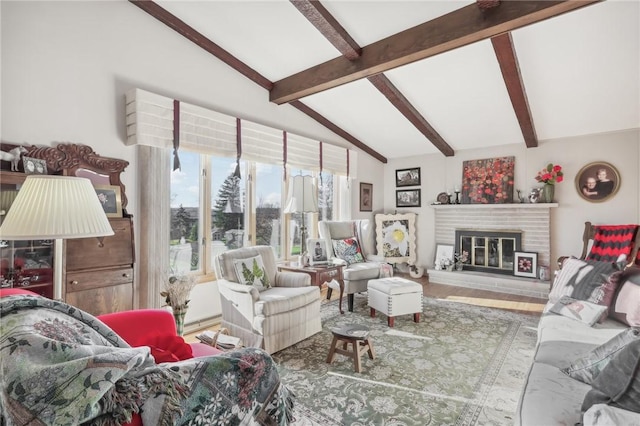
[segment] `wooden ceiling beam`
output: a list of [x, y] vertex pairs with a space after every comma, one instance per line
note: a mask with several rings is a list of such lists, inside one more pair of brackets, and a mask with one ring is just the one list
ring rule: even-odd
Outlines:
[[296, 100], [289, 103], [289, 104], [312, 118], [335, 133], [378, 160], [383, 163], [387, 163], [387, 158], [363, 143], [347, 132], [330, 121], [328, 119], [300, 101]]
[[362, 49], [351, 37], [348, 33], [323, 5], [317, 0], [289, 0], [303, 15], [308, 21], [312, 23], [329, 42], [345, 57], [350, 60], [359, 58]]
[[446, 156], [454, 156], [454, 151], [438, 133], [393, 84], [383, 73], [377, 75], [368, 77], [368, 79], [418, 130], [431, 141], [432, 144]]
[[530, 148], [538, 146], [538, 141], [528, 102], [524, 85], [521, 77], [519, 65], [510, 32], [493, 37], [491, 40], [505, 83], [511, 102], [523, 135], [526, 146]]
[[[273, 85], [271, 81], [244, 63], [181, 20], [153, 1], [149, 0], [128, 0], [133, 4], [137, 6], [155, 18], [225, 63], [255, 83], [267, 90], [271, 89]], [[386, 164], [387, 158], [383, 156], [336, 125], [301, 102], [291, 103], [294, 107], [318, 122], [322, 125], [350, 142], [355, 146], [382, 162]]]
[[484, 10], [473, 4], [378, 41], [362, 48], [361, 57], [352, 61], [342, 56], [333, 59], [275, 82], [270, 92], [270, 100], [275, 103], [282, 104], [354, 81], [374, 75], [482, 40], [596, 3], [603, 0], [523, 0], [501, 2], [498, 7]]
[[[360, 46], [354, 41], [348, 33], [330, 13], [322, 5], [318, 0], [289, 0], [320, 32], [328, 40], [348, 59], [353, 60], [357, 59], [361, 50]], [[383, 73], [367, 78], [392, 104], [403, 115], [435, 146], [446, 156], [454, 156], [454, 151], [406, 98], [388, 79]], [[317, 13], [322, 14], [323, 25], [318, 25]], [[358, 56], [353, 55], [357, 50]], [[350, 48], [343, 48], [344, 44]]]

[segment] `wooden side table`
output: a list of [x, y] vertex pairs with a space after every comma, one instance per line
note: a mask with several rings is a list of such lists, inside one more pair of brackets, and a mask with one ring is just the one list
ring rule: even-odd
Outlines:
[[278, 270], [281, 271], [300, 272], [308, 274], [311, 278], [312, 285], [320, 286], [325, 283], [327, 283], [334, 279], [338, 282], [340, 286], [339, 309], [340, 313], [344, 314], [342, 307], [342, 301], [344, 290], [343, 271], [344, 265], [334, 264], [307, 266], [301, 266], [296, 262], [286, 262], [278, 265]]

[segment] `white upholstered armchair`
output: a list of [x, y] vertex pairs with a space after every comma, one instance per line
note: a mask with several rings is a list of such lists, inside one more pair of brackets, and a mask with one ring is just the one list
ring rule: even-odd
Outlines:
[[[319, 288], [310, 284], [310, 276], [303, 273], [277, 271], [275, 255], [271, 246], [254, 246], [227, 251], [217, 256], [216, 264], [222, 311], [222, 327], [226, 327], [233, 336], [241, 337], [244, 346], [259, 347], [271, 354], [294, 344], [316, 333], [321, 331], [320, 308], [320, 295]], [[270, 288], [260, 290], [253, 285], [241, 284], [241, 280], [236, 271], [239, 260], [253, 258], [260, 255], [264, 266], [265, 280], [269, 282]]]
[[320, 221], [318, 224], [319, 234], [321, 238], [325, 239], [329, 248], [330, 258], [336, 259], [337, 257], [334, 251], [332, 240], [342, 240], [354, 237], [358, 240], [365, 262], [349, 264], [343, 270], [344, 283], [345, 287], [344, 292], [348, 298], [348, 310], [353, 313], [354, 298], [354, 294], [360, 292], [367, 291], [367, 284], [369, 280], [379, 278], [381, 262], [385, 259], [376, 255], [375, 242], [375, 227], [371, 220], [363, 220], [341, 221]]

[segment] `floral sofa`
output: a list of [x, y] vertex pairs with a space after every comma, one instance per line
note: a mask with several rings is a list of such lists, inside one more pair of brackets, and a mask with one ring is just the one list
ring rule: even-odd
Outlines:
[[275, 365], [268, 354], [256, 347], [225, 353], [202, 343], [187, 344], [176, 332], [173, 316], [168, 311], [151, 309], [121, 312], [94, 317], [68, 304], [51, 300], [21, 289], [0, 289], [0, 337], [4, 343], [0, 349], [0, 375], [3, 391], [0, 395], [0, 424], [78, 424], [88, 422], [99, 425], [169, 425], [193, 422], [206, 423], [213, 420], [225, 423], [263, 423], [285, 425], [291, 419], [292, 397], [280, 381]]
[[614, 263], [591, 261], [568, 258], [555, 280], [547, 304], [538, 326], [538, 341], [533, 360], [521, 396], [515, 419], [515, 425], [640, 425], [640, 327], [640, 269], [628, 268], [623, 271]]

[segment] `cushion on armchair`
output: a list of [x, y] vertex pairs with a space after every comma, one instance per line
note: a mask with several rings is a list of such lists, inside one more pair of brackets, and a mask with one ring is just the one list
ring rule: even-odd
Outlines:
[[332, 240], [332, 243], [335, 255], [346, 262], [348, 266], [354, 263], [360, 263], [365, 261], [357, 238], [353, 237], [342, 239], [336, 239]]
[[245, 259], [234, 259], [234, 266], [238, 278], [238, 282], [242, 284], [255, 286], [260, 292], [271, 287], [271, 283], [263, 262], [261, 254]]

